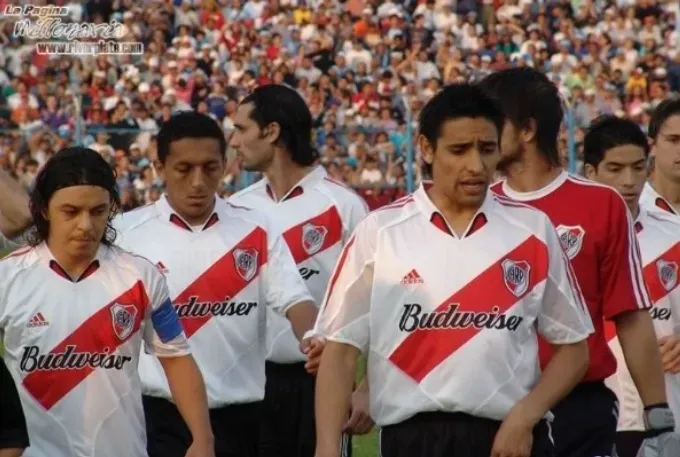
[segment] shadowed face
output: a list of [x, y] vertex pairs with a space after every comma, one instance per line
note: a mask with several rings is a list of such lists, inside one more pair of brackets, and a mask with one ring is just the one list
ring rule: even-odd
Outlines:
[[175, 211], [190, 224], [201, 224], [209, 217], [213, 210], [214, 198], [220, 186], [226, 170], [224, 151], [220, 151], [220, 142], [213, 138], [183, 138], [170, 143], [169, 153], [164, 162], [156, 161], [154, 165], [159, 175], [165, 182], [165, 190], [168, 200]]
[[47, 240], [50, 245], [59, 246], [59, 250], [74, 258], [94, 257], [101, 241], [104, 236], [111, 209], [110, 193], [102, 187], [87, 185], [80, 185], [60, 189], [53, 194], [49, 202], [45, 216], [50, 225]]

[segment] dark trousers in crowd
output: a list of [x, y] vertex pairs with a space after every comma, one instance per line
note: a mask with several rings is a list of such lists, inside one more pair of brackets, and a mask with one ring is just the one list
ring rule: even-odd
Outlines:
[[646, 435], [645, 431], [624, 431], [622, 432], [617, 432], [616, 437], [616, 450], [615, 457], [636, 457], [638, 452], [641, 447]]
[[[210, 410], [210, 417], [215, 443], [215, 451], [216, 457], [257, 457], [258, 453], [260, 415], [261, 411], [261, 402], [225, 406]], [[177, 408], [173, 403], [164, 399], [147, 396], [143, 396], [143, 403], [146, 421], [147, 437], [147, 446], [149, 457], [184, 457], [192, 441], [192, 436]]]
[[[315, 400], [315, 377], [307, 373], [304, 368], [304, 363], [282, 364], [267, 362], [266, 367], [266, 385], [260, 429], [260, 457], [313, 457], [315, 452], [316, 436], [314, 408]], [[351, 444], [348, 437], [344, 437], [341, 457], [349, 457], [351, 453]]]
[[607, 456], [613, 455], [618, 415], [618, 409], [616, 395], [600, 381], [580, 384], [552, 410], [555, 416], [553, 424], [553, 435], [556, 446], [556, 457], [584, 457]]
[[[380, 433], [380, 450], [378, 455], [386, 457], [490, 457], [496, 434], [501, 425], [500, 421], [476, 417], [462, 413], [428, 412], [419, 414], [403, 422], [383, 427]], [[554, 447], [548, 423], [543, 420], [534, 429], [531, 457], [554, 457]]]

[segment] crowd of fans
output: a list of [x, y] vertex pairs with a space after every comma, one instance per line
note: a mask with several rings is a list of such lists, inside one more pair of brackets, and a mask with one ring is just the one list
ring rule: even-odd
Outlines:
[[[530, 66], [544, 70], [560, 88], [569, 109], [574, 143], [578, 151], [584, 126], [601, 113], [627, 115], [646, 127], [651, 109], [671, 92], [680, 91], [680, 2], [673, 0], [251, 0], [144, 0], [30, 1], [34, 4], [69, 6], [69, 14], [61, 22], [123, 24], [121, 41], [144, 43], [143, 55], [55, 56], [37, 55], [35, 41], [13, 35], [15, 17], [2, 16], [0, 41], [0, 166], [10, 169], [27, 187], [46, 160], [58, 149], [77, 140], [103, 154], [116, 168], [126, 210], [158, 198], [163, 189], [152, 168], [155, 130], [176, 110], [195, 109], [213, 116], [229, 134], [236, 105], [256, 85], [279, 82], [297, 88], [307, 102], [315, 118], [315, 144], [330, 175], [360, 189], [373, 208], [404, 194], [407, 166], [412, 163], [416, 182], [420, 177], [415, 120], [421, 107], [443, 84], [480, 79], [488, 73], [511, 66]], [[225, 196], [258, 178], [240, 170], [238, 160], [233, 160], [223, 185]], [[561, 150], [566, 161], [569, 135], [566, 126], [561, 137]], [[9, 4], [22, 3], [0, 0], [0, 12]], [[410, 146], [414, 159], [408, 162]]]

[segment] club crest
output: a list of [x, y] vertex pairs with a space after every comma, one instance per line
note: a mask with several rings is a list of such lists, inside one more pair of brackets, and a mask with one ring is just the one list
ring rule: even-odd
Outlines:
[[530, 264], [526, 261], [514, 261], [506, 258], [502, 263], [504, 278], [504, 282], [506, 286], [515, 296], [520, 297], [527, 292], [529, 286], [530, 272]]
[[656, 264], [658, 276], [661, 283], [666, 291], [669, 292], [677, 285], [678, 264], [675, 262], [662, 260], [658, 260]]
[[257, 272], [258, 266], [257, 264], [258, 250], [251, 248], [245, 249], [235, 249], [233, 254], [235, 262], [235, 266], [238, 274], [246, 281], [250, 281], [254, 277]]
[[131, 334], [134, 329], [136, 319], [138, 311], [136, 307], [132, 305], [123, 305], [115, 302], [110, 308], [114, 332], [120, 340], [124, 340]]
[[328, 231], [324, 226], [316, 226], [309, 223], [303, 226], [302, 231], [302, 246], [308, 255], [312, 255], [319, 251], [323, 245]]
[[580, 226], [572, 226], [560, 225], [556, 228], [559, 236], [560, 242], [563, 249], [569, 259], [572, 260], [581, 250], [585, 233], [584, 229]]

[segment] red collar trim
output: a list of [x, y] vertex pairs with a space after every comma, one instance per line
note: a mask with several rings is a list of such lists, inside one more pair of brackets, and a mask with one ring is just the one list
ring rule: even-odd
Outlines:
[[[300, 186], [296, 186], [289, 192], [286, 195], [281, 201], [286, 201], [293, 198], [297, 197], [303, 194], [304, 192], [303, 188]], [[270, 186], [267, 183], [266, 188], [266, 192], [269, 197], [273, 200], [277, 200], [276, 199]]]
[[677, 214], [675, 210], [671, 207], [667, 201], [660, 197], [657, 197], [655, 201], [655, 205], [663, 210], [672, 214]]
[[638, 221], [639, 222], [635, 222], [634, 226], [636, 233], [640, 233], [643, 229], [643, 225]]
[[[430, 218], [430, 222], [436, 227], [448, 235], [453, 236], [445, 219], [442, 214], [438, 212], [434, 212]], [[478, 213], [475, 217], [467, 232], [465, 234], [465, 238], [471, 235], [486, 225], [488, 221], [487, 217], [482, 213]]]
[[50, 269], [67, 280], [72, 282], [77, 283], [85, 279], [90, 276], [98, 270], [100, 266], [100, 262], [95, 259], [90, 264], [81, 275], [77, 278], [72, 278], [63, 268], [56, 260], [52, 259], [49, 263]]
[[[175, 214], [170, 214], [169, 221], [173, 224], [181, 228], [190, 231], [194, 230], [181, 218]], [[213, 226], [219, 221], [219, 217], [217, 213], [213, 213], [206, 222], [201, 230], [203, 231]]]

